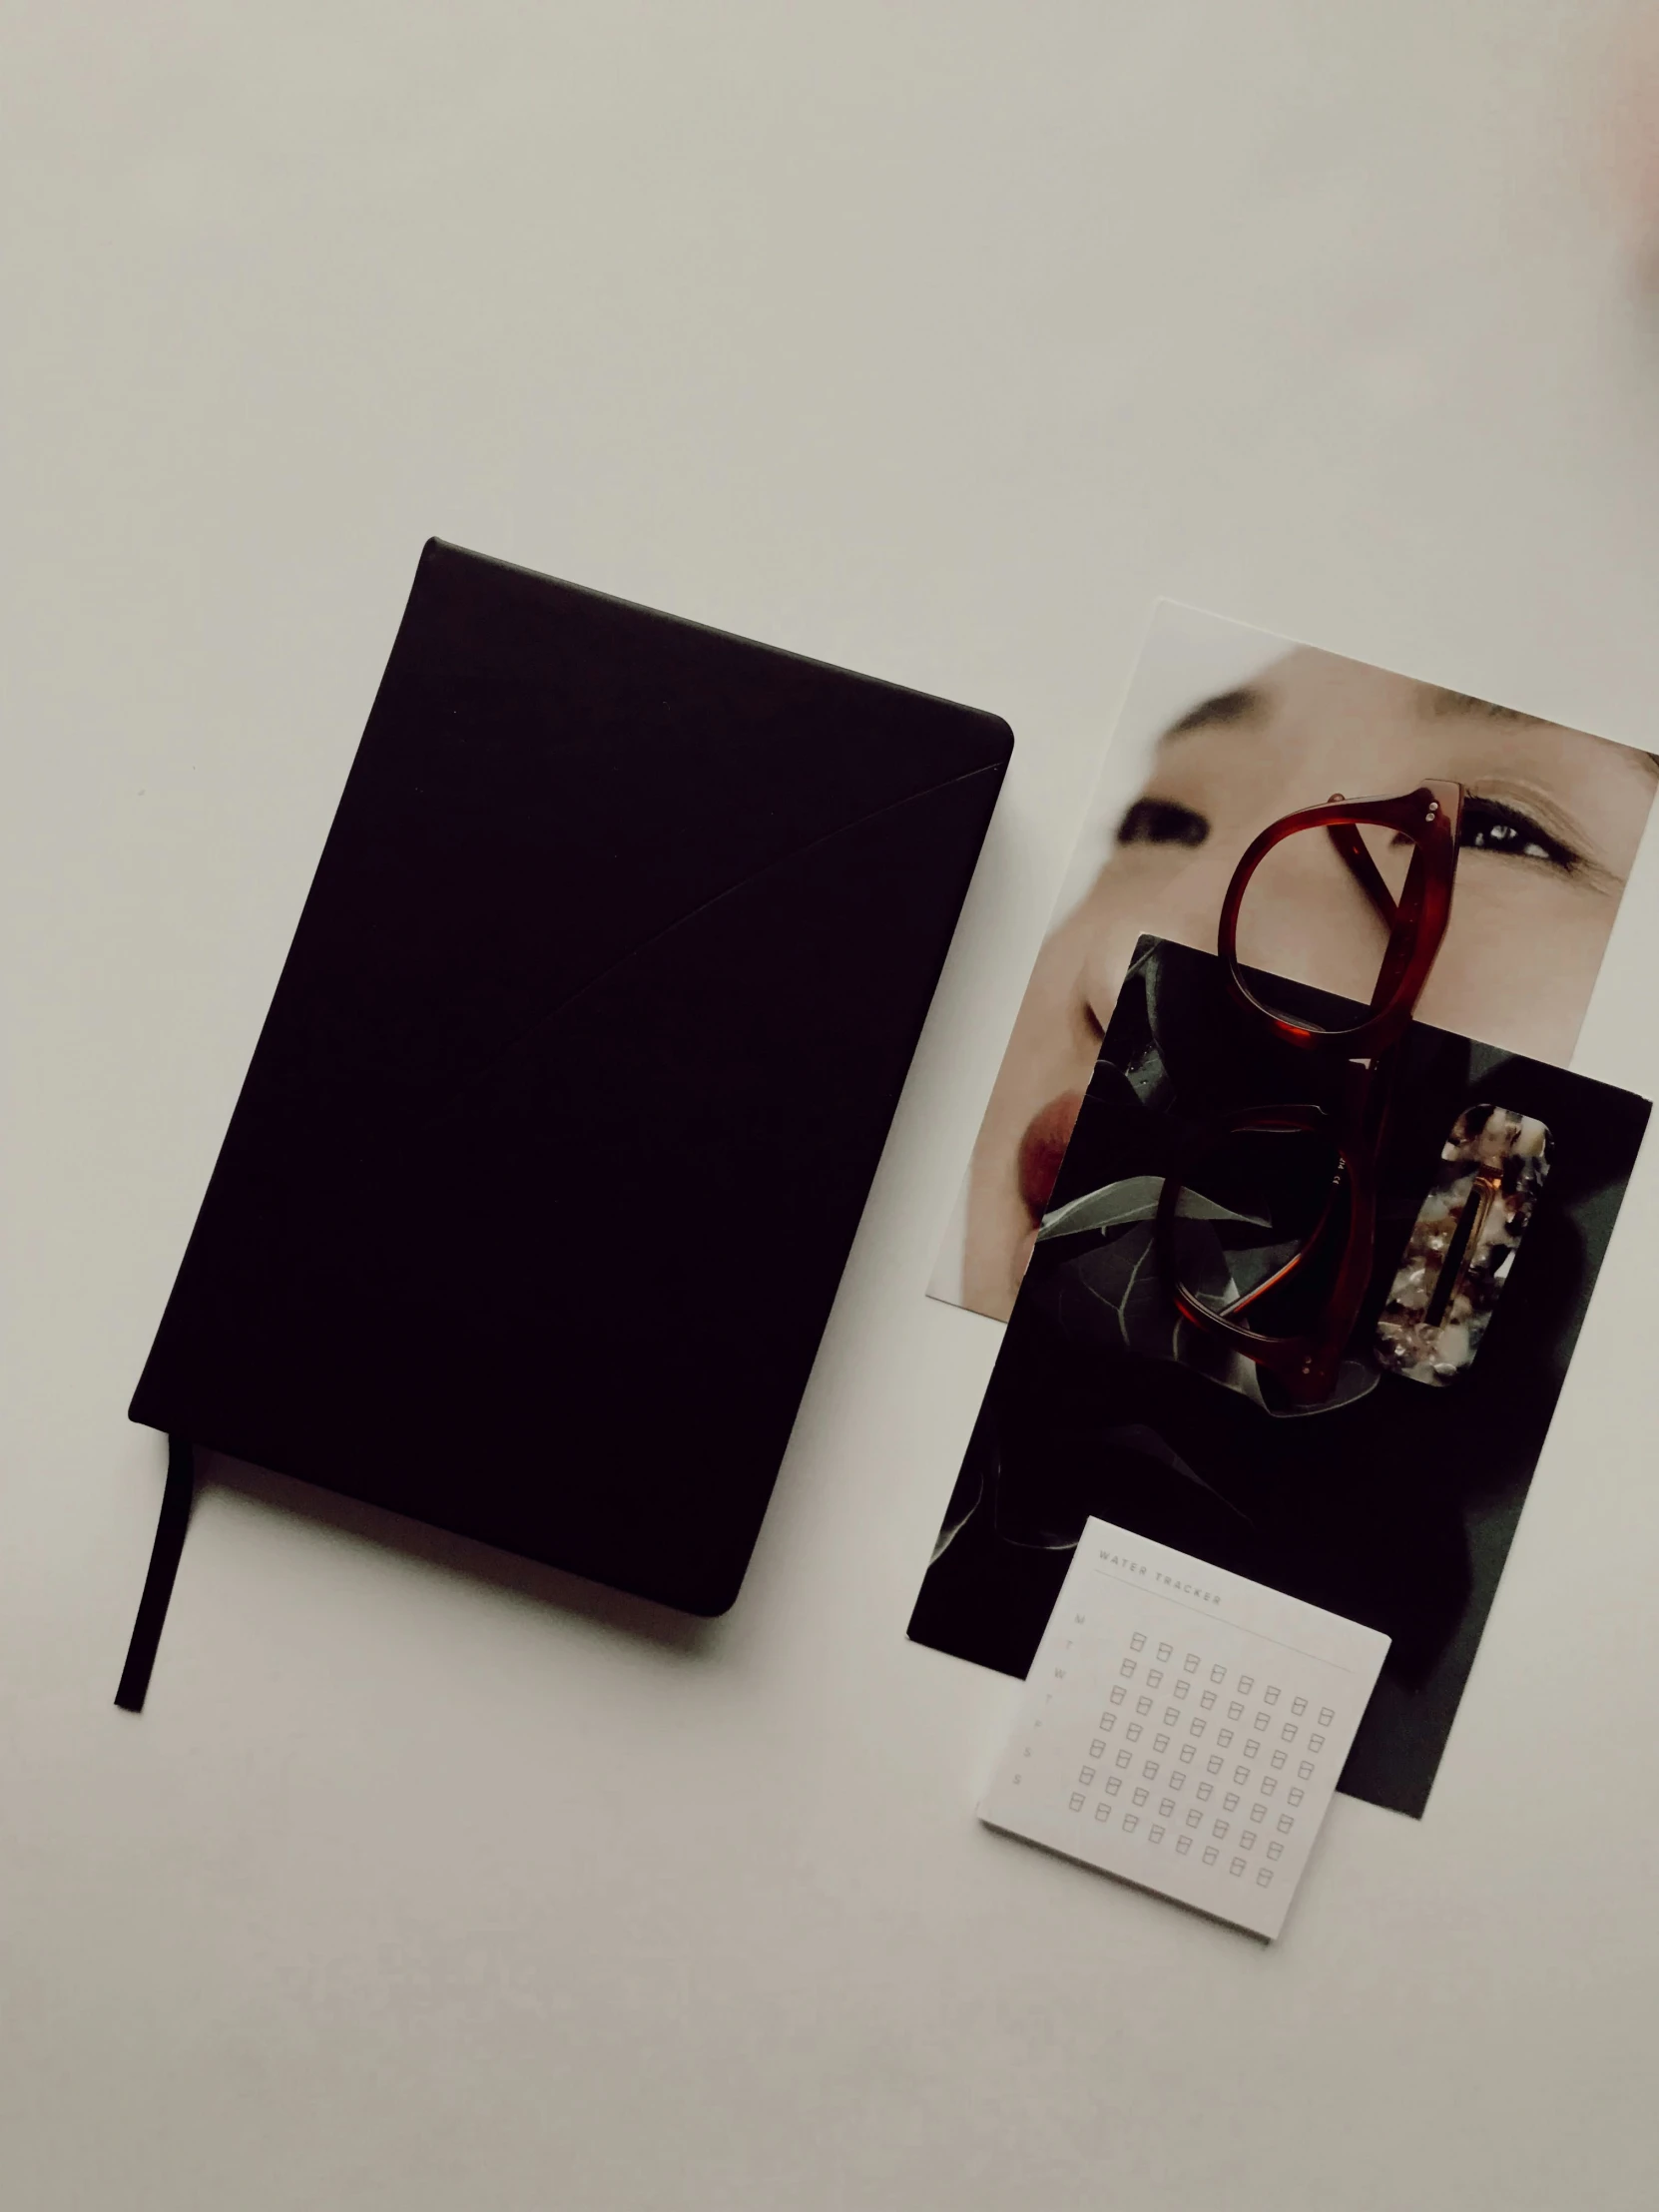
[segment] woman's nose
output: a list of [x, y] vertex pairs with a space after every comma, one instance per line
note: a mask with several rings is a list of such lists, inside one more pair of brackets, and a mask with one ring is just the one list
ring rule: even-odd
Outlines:
[[1221, 909], [1238, 854], [1216, 850], [1213, 839], [1173, 875], [1141, 926], [1197, 950], [1217, 951]]

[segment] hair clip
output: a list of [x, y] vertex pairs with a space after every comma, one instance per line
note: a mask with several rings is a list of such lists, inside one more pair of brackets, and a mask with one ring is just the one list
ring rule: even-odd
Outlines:
[[1439, 1172], [1417, 1215], [1377, 1327], [1377, 1354], [1383, 1369], [1428, 1384], [1446, 1385], [1472, 1365], [1549, 1169], [1552, 1139], [1545, 1123], [1505, 1108], [1479, 1103], [1459, 1116], [1442, 1151]]

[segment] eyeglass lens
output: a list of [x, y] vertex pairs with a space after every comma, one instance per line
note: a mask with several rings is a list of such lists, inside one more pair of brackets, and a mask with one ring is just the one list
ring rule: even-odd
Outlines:
[[[1365, 884], [1364, 871], [1350, 864], [1324, 828], [1292, 833], [1271, 849], [1252, 873], [1240, 908], [1236, 955], [1254, 995], [1269, 1010], [1304, 1022], [1307, 1016], [1273, 987], [1281, 977], [1338, 995], [1364, 1010], [1372, 1001], [1389, 936], [1388, 920]], [[1408, 837], [1375, 826], [1359, 825], [1356, 830], [1390, 899], [1399, 899], [1413, 850]]]
[[1300, 1337], [1317, 1330], [1342, 1256], [1348, 1221], [1348, 1191], [1336, 1150], [1327, 1137], [1302, 1131], [1252, 1130], [1222, 1137], [1190, 1161], [1169, 1234], [1175, 1279], [1195, 1306], [1270, 1337]]

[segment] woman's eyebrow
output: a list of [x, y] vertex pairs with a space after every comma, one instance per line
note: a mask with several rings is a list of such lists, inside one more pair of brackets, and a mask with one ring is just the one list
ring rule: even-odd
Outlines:
[[1544, 718], [1470, 695], [1437, 686], [1426, 687], [1425, 709], [1433, 717], [1462, 714], [1526, 725], [1542, 725]]
[[[1425, 704], [1427, 713], [1436, 717], [1459, 713], [1543, 729], [1570, 727], [1551, 723], [1547, 719], [1482, 700], [1473, 696], [1432, 686]], [[1587, 732], [1575, 732], [1600, 745], [1613, 747], [1619, 752], [1630, 756], [1642, 769], [1659, 777], [1659, 755]]]
[[1165, 741], [1206, 728], [1234, 726], [1259, 720], [1264, 712], [1266, 703], [1263, 693], [1255, 687], [1239, 687], [1206, 700], [1175, 722], [1164, 734]]

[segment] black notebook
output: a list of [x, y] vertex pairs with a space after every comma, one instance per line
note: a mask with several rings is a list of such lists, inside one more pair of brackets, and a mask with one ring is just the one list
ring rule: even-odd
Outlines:
[[737, 1594], [1013, 743], [998, 719], [618, 602], [435, 542], [429, 545], [131, 1412], [175, 1437], [175, 1461], [205, 1445], [701, 1615], [723, 1611]]

